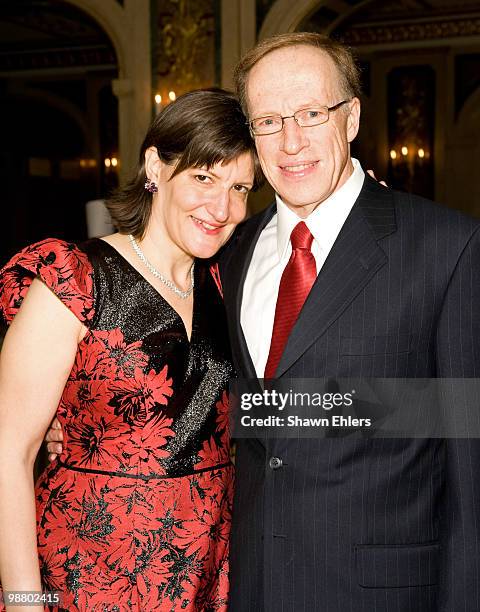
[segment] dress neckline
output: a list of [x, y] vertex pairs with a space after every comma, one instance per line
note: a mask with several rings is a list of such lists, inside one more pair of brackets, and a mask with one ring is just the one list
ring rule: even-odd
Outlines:
[[188, 344], [191, 345], [193, 339], [197, 321], [196, 312], [198, 284], [197, 271], [198, 273], [198, 266], [196, 266], [194, 271], [195, 283], [192, 295], [193, 299], [192, 310], [192, 324], [190, 338], [188, 335], [184, 321], [178, 312], [170, 303], [140, 271], [132, 265], [124, 255], [116, 248], [108, 242], [98, 237], [92, 239], [106, 246], [119, 258], [141, 279], [147, 284], [150, 290], [154, 292], [157, 297], [168, 307], [178, 320], [181, 326], [183, 333]]

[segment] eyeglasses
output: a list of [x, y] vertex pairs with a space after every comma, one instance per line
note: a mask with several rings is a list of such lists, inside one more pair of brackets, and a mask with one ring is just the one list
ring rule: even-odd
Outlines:
[[329, 118], [329, 113], [336, 110], [344, 104], [351, 100], [344, 100], [330, 107], [326, 106], [322, 106], [303, 109], [296, 111], [293, 115], [283, 117], [279, 115], [272, 115], [256, 118], [250, 121], [249, 124], [252, 134], [256, 136], [273, 134], [281, 131], [284, 126], [284, 119], [293, 118], [300, 127], [313, 127], [327, 122]]

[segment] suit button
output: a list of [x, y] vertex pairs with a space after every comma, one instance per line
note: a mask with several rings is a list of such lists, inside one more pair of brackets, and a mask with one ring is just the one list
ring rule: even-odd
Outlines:
[[283, 462], [281, 458], [277, 457], [271, 457], [269, 460], [269, 466], [272, 470], [276, 470], [281, 468], [283, 464]]

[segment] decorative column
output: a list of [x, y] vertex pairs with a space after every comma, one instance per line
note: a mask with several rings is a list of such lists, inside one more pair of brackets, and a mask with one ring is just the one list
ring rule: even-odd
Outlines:
[[135, 103], [133, 92], [133, 85], [131, 79], [116, 79], [112, 81], [112, 88], [114, 95], [118, 98], [119, 138], [119, 156], [120, 160], [119, 169], [119, 177], [120, 183], [124, 183], [131, 174], [136, 163], [138, 152], [135, 146], [138, 140], [137, 128], [133, 120]]
[[112, 83], [113, 90], [119, 101], [119, 156], [120, 160], [119, 179], [121, 184], [132, 175], [137, 162], [140, 147], [152, 118], [151, 50], [150, 31], [150, 0], [124, 0], [124, 52], [125, 71], [119, 73], [119, 78]]
[[234, 88], [232, 79], [233, 69], [240, 58], [245, 52], [255, 45], [256, 41], [256, 4], [255, 0], [222, 0], [221, 9], [221, 82], [223, 88], [230, 89]]

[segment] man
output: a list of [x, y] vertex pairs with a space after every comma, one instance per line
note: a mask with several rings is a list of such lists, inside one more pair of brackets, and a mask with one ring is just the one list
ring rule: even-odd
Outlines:
[[[420, 198], [383, 188], [365, 175], [359, 163], [350, 157], [350, 144], [358, 132], [360, 112], [358, 73], [348, 49], [320, 35], [296, 33], [278, 36], [260, 43], [243, 58], [236, 70], [237, 91], [251, 125], [263, 171], [278, 195], [274, 204], [239, 228], [220, 266], [235, 364], [241, 377], [424, 377], [478, 377], [480, 370], [480, 223]], [[374, 439], [345, 437], [301, 440], [263, 439], [239, 440], [231, 558], [231, 611], [405, 612], [471, 612], [480, 610], [480, 452], [477, 440]]]

